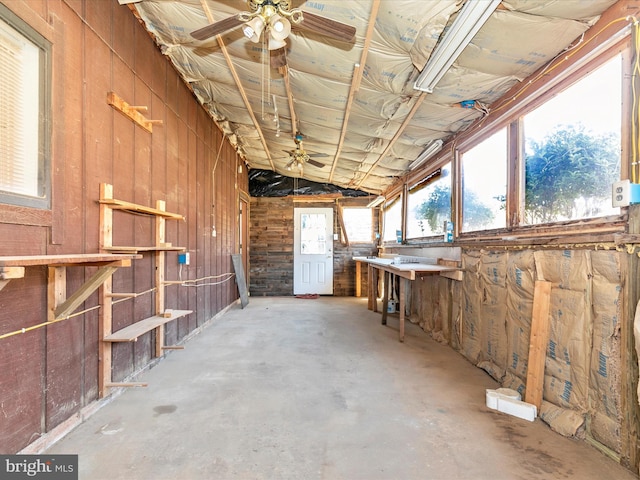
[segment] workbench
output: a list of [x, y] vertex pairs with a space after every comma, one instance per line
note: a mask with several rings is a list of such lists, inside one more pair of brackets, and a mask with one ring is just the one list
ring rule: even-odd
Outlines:
[[[368, 267], [368, 300], [369, 308], [377, 313], [377, 286], [378, 272], [384, 272], [383, 291], [382, 324], [386, 326], [387, 320], [389, 295], [391, 275], [395, 275], [400, 278], [399, 289], [399, 341], [404, 342], [405, 299], [406, 282], [429, 275], [442, 275], [457, 280], [461, 280], [462, 272], [458, 266], [448, 264], [444, 265], [437, 259], [403, 259], [399, 257], [394, 258], [366, 257], [352, 257], [356, 264], [357, 277], [356, 282], [360, 285], [361, 263], [366, 263]], [[448, 261], [446, 263], [458, 263]]]

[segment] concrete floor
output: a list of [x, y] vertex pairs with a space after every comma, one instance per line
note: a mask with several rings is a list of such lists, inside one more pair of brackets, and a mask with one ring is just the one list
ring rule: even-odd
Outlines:
[[127, 390], [46, 452], [79, 454], [80, 479], [170, 479], [174, 480], [219, 479], [367, 479], [490, 480], [515, 479], [634, 479], [638, 478], [589, 445], [554, 434], [542, 421], [529, 422], [486, 408], [485, 389], [499, 387], [486, 373], [476, 368], [450, 348], [434, 342], [416, 326], [408, 324], [405, 344], [397, 341], [397, 317], [391, 316], [388, 326], [380, 326], [380, 315], [367, 310], [366, 299], [322, 297], [315, 299], [253, 298], [245, 309], [235, 307], [187, 343], [184, 351], [173, 351], [156, 366], [136, 379], [150, 384], [145, 388]]

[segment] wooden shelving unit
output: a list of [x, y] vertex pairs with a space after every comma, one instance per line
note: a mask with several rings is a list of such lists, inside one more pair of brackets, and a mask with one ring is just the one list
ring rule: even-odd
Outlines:
[[[110, 277], [103, 283], [100, 292], [101, 308], [100, 325], [101, 339], [100, 346], [99, 393], [100, 397], [107, 396], [110, 387], [143, 385], [134, 383], [116, 383], [111, 380], [112, 342], [130, 342], [151, 331], [155, 331], [155, 357], [161, 357], [166, 349], [177, 347], [165, 346], [164, 333], [164, 324], [193, 312], [189, 310], [169, 310], [165, 308], [165, 255], [167, 251], [184, 251], [184, 247], [175, 247], [165, 241], [165, 220], [185, 220], [184, 216], [166, 211], [165, 201], [157, 200], [155, 208], [114, 199], [112, 185], [104, 183], [100, 185], [100, 251], [104, 253], [111, 252], [138, 254], [151, 251], [155, 259], [155, 315], [136, 322], [116, 332], [112, 331], [112, 298], [123, 295], [112, 293], [112, 281]], [[113, 213], [114, 209], [134, 214], [150, 215], [155, 221], [155, 246], [113, 246]]]
[[[10, 280], [24, 277], [25, 267], [36, 266], [48, 266], [48, 322], [58, 321], [66, 318], [72, 313], [94, 292], [104, 283], [110, 280], [112, 275], [118, 268], [131, 266], [131, 259], [142, 258], [136, 254], [123, 254], [101, 253], [97, 254], [32, 255], [28, 256], [0, 256], [0, 290], [6, 286]], [[66, 267], [84, 267], [95, 266], [99, 269], [80, 287], [71, 295], [67, 298]]]

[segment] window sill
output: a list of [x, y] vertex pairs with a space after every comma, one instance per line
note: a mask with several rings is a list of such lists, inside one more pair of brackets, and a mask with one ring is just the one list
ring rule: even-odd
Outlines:
[[49, 209], [41, 209], [4, 204], [0, 204], [0, 223], [37, 226], [41, 226], [50, 227], [52, 224], [52, 211]]

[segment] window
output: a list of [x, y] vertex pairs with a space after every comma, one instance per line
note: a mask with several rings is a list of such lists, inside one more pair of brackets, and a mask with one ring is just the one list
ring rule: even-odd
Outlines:
[[49, 117], [49, 60], [50, 44], [41, 36], [0, 4], [0, 202], [17, 205], [41, 208], [49, 208], [49, 171], [48, 167], [49, 145], [47, 122]]
[[504, 228], [506, 224], [507, 164], [507, 131], [505, 127], [469, 150], [463, 153], [461, 162], [462, 170], [462, 232], [500, 228]]
[[449, 164], [437, 170], [421, 182], [409, 189], [407, 212], [407, 239], [418, 238], [436, 235], [442, 236], [444, 232], [444, 221], [451, 221], [451, 165]]
[[321, 213], [301, 213], [300, 247], [300, 251], [302, 255], [315, 255], [327, 253], [327, 240], [326, 236], [327, 226], [327, 219], [325, 214]]
[[372, 210], [369, 208], [356, 208], [346, 207], [342, 209], [343, 219], [349, 243], [372, 243]]
[[622, 79], [622, 56], [618, 55], [593, 72], [525, 116], [523, 120], [525, 139], [525, 187], [524, 224], [538, 224], [566, 220], [575, 220], [606, 215], [619, 215], [619, 208], [611, 207], [611, 184], [620, 178]]
[[401, 197], [396, 198], [384, 207], [384, 219], [383, 242], [389, 242], [400, 243], [402, 239], [398, 242], [398, 232], [401, 232], [402, 222], [402, 206]]

